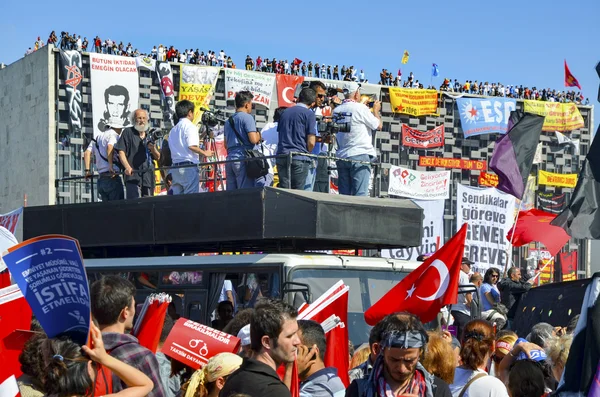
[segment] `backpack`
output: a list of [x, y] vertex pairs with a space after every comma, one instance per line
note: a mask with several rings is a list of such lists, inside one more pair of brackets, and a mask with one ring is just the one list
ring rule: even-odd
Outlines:
[[[269, 166], [267, 160], [262, 152], [254, 149], [250, 150], [246, 148], [244, 151], [245, 155], [249, 160], [245, 162], [246, 166], [246, 173], [248, 177], [254, 179], [262, 177], [268, 174]], [[241, 145], [244, 142], [235, 127], [233, 118], [232, 116], [229, 120], [230, 125], [234, 132]], [[262, 144], [261, 147], [262, 150]]]

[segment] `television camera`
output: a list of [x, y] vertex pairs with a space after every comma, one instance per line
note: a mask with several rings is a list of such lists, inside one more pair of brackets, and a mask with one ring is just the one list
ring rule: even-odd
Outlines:
[[352, 113], [346, 112], [338, 112], [333, 114], [330, 116], [317, 116], [317, 127], [318, 133], [322, 136], [332, 135], [338, 133], [346, 133], [350, 132], [351, 126], [351, 121]]

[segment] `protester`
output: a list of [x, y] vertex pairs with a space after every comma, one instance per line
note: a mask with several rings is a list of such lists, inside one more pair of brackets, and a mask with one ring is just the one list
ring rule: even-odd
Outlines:
[[190, 380], [181, 390], [185, 392], [184, 397], [215, 397], [219, 396], [226, 383], [229, 376], [239, 368], [242, 363], [243, 359], [236, 354], [228, 353], [219, 353], [209, 359], [206, 365], [194, 372]]
[[508, 396], [505, 386], [500, 380], [492, 376], [489, 376], [486, 370], [486, 365], [494, 352], [494, 331], [492, 326], [487, 322], [483, 320], [473, 320], [465, 325], [464, 330], [464, 336], [461, 351], [461, 360], [462, 364], [456, 368], [453, 383], [449, 386], [453, 396], [457, 397], [462, 394], [464, 396]]
[[181, 389], [181, 373], [173, 373], [173, 367], [171, 359], [161, 351], [166, 340], [174, 325], [174, 321], [168, 314], [165, 318], [162, 331], [160, 337], [156, 356], [159, 366], [159, 371], [162, 384], [164, 388], [166, 397], [176, 397]]
[[311, 320], [299, 320], [298, 325], [299, 329], [298, 333], [301, 343], [298, 347], [297, 359], [298, 369], [298, 376], [300, 380], [300, 397], [340, 397], [345, 395], [345, 387], [338, 375], [336, 367], [325, 367], [324, 361], [326, 350], [326, 339], [324, 330], [320, 324]]
[[457, 365], [454, 353], [452, 349], [452, 345], [445, 340], [439, 332], [433, 332], [428, 332], [429, 340], [425, 354], [421, 361], [425, 369], [430, 373], [438, 377], [450, 385], [453, 382], [455, 369]]
[[343, 122], [350, 122], [350, 132], [336, 134], [338, 146], [336, 156], [341, 159], [337, 161], [338, 179], [338, 190], [340, 194], [356, 196], [368, 196], [371, 171], [371, 164], [377, 156], [373, 143], [372, 135], [374, 130], [381, 130], [382, 126], [380, 111], [382, 104], [378, 101], [374, 102], [372, 111], [364, 104], [360, 103], [360, 84], [353, 82], [347, 82], [342, 85], [345, 99], [342, 104], [334, 108], [333, 115], [344, 116]]
[[498, 269], [491, 267], [485, 273], [482, 284], [479, 290], [480, 298], [482, 309], [481, 318], [497, 325], [497, 330], [503, 329], [506, 324], [506, 314], [507, 310], [505, 306], [500, 304], [500, 293], [497, 287], [500, 275]]
[[[281, 116], [278, 126], [278, 142], [277, 155], [286, 157], [276, 159], [279, 177], [279, 187], [298, 190], [304, 190], [309, 168], [310, 159], [302, 154], [307, 154], [313, 150], [316, 140], [316, 118], [314, 112], [309, 109], [315, 105], [317, 98], [316, 90], [309, 88], [303, 88], [300, 93], [296, 105], [286, 110]], [[289, 157], [291, 155], [291, 165]]]
[[475, 272], [470, 276], [469, 281], [470, 283], [479, 289], [481, 286], [483, 282], [483, 276], [481, 276], [481, 274], [477, 272]]
[[[462, 293], [458, 294], [457, 303], [451, 306], [451, 314], [454, 319], [453, 325], [456, 326], [458, 339], [462, 341], [464, 327], [471, 319], [471, 303], [473, 299], [471, 293]], [[470, 268], [474, 263], [466, 257], [463, 257], [461, 264], [459, 280], [459, 287], [469, 285], [469, 278]]]
[[[105, 276], [91, 285], [90, 290], [91, 311], [94, 319], [98, 322], [106, 348], [112, 356], [130, 365], [148, 375], [154, 384], [154, 389], [147, 395], [151, 397], [164, 397], [165, 393], [160, 376], [160, 368], [156, 356], [148, 349], [140, 345], [136, 337], [128, 333], [132, 330], [135, 313], [135, 286], [125, 279], [118, 276]], [[113, 378], [113, 391], [118, 391], [126, 387], [125, 383]]]
[[25, 344], [23, 349], [19, 357], [19, 361], [21, 365], [21, 370], [23, 373], [17, 380], [18, 385], [21, 397], [40, 397], [44, 396], [44, 391], [42, 381], [42, 376], [45, 370], [41, 365], [43, 360], [41, 345], [45, 342], [46, 338], [43, 334], [36, 334], [29, 339]]
[[507, 314], [508, 325], [511, 329], [521, 297], [526, 292], [531, 288], [532, 284], [521, 280], [521, 270], [516, 267], [512, 267], [508, 270], [506, 278], [502, 279], [498, 285], [498, 288], [501, 294], [501, 301], [503, 305], [505, 305], [508, 311]]
[[508, 382], [508, 389], [511, 397], [541, 397], [545, 395], [544, 376], [542, 370], [536, 362], [528, 360], [522, 360], [516, 362], [510, 371]]
[[492, 359], [493, 361], [493, 365], [490, 369], [490, 374], [493, 374], [495, 377], [499, 373], [498, 368], [500, 363], [504, 358], [512, 349], [518, 337], [515, 333], [511, 331], [507, 331], [507, 333], [497, 334], [496, 341], [495, 350]]
[[253, 308], [247, 308], [237, 312], [231, 321], [227, 324], [223, 330], [223, 332], [227, 333], [231, 335], [237, 335], [243, 327], [250, 324], [251, 320], [254, 310]]
[[546, 348], [546, 342], [551, 340], [555, 336], [555, 330], [553, 326], [545, 322], [541, 322], [536, 324], [531, 328], [531, 332], [526, 337], [527, 341], [535, 344], [542, 347]]
[[228, 323], [233, 319], [234, 307], [232, 303], [228, 300], [225, 300], [218, 303], [217, 310], [217, 314], [218, 318], [212, 322], [211, 327], [222, 331]]
[[383, 319], [386, 324], [382, 330], [384, 334], [381, 340], [380, 350], [368, 379], [357, 379], [352, 382], [346, 392], [346, 397], [381, 397], [403, 395], [415, 395], [420, 397], [431, 396], [435, 397], [450, 396], [450, 391], [447, 384], [439, 378], [427, 372], [419, 361], [427, 347], [428, 336], [423, 325], [417, 317], [409, 313], [398, 313], [390, 315]]
[[113, 373], [115, 378], [123, 383], [123, 390], [111, 395], [133, 397], [137, 396], [156, 395], [152, 393], [153, 381], [141, 371], [113, 357], [106, 352], [101, 331], [91, 322], [91, 333], [92, 347], [80, 346], [66, 338], [45, 339], [41, 344], [43, 374], [41, 378], [45, 394], [59, 397], [86, 396], [92, 388], [95, 376], [92, 361], [106, 367]]
[[250, 331], [250, 324], [246, 324], [237, 334], [237, 336], [240, 340], [240, 353], [239, 353], [241, 357], [251, 358], [252, 356], [251, 342]]
[[351, 382], [357, 379], [367, 379], [370, 375], [375, 361], [380, 351], [380, 344], [383, 332], [392, 316], [388, 316], [376, 324], [370, 331], [368, 343], [369, 345], [369, 355], [367, 360], [357, 366], [351, 366], [349, 372], [349, 378]]
[[573, 335], [564, 335], [566, 336], [552, 338], [547, 344], [546, 350], [547, 356], [547, 360], [551, 368], [553, 376], [556, 382], [559, 382], [563, 374], [566, 363], [569, 356], [570, 349], [573, 339]]
[[247, 393], [252, 396], [267, 397], [291, 397], [290, 391], [286, 385], [282, 382], [277, 374], [276, 369], [282, 364], [293, 363], [297, 349], [300, 344], [300, 340], [298, 336], [297, 311], [293, 307], [282, 301], [268, 298], [264, 298], [259, 300], [255, 306], [250, 328], [251, 346], [254, 353], [253, 358], [245, 358], [239, 370], [230, 375], [227, 382], [219, 395], [223, 397], [227, 397], [235, 393]]

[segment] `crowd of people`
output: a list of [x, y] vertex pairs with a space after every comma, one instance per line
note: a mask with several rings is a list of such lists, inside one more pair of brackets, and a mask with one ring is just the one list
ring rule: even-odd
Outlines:
[[[324, 365], [328, 346], [325, 331], [319, 323], [311, 320], [297, 320], [298, 310], [281, 300], [259, 297], [253, 307], [241, 309], [235, 314], [231, 284], [224, 283], [213, 327], [241, 339], [239, 352], [216, 354], [198, 370], [171, 358], [161, 350], [179, 315], [173, 310], [167, 311], [156, 354], [144, 347], [131, 334], [136, 313], [135, 286], [125, 278], [115, 275], [103, 277], [90, 285], [90, 296], [93, 319], [90, 346], [79, 346], [66, 337], [48, 338], [35, 320], [31, 323], [35, 335], [26, 344], [20, 358], [23, 375], [18, 379], [21, 395], [28, 397], [88, 395], [108, 395], [166, 397], [184, 396], [189, 397], [252, 397], [289, 396], [294, 388], [293, 363], [296, 362], [299, 397], [384, 397], [400, 395], [426, 397], [491, 396], [542, 397], [555, 390], [565, 368], [578, 315], [567, 324], [537, 323], [526, 336], [496, 326], [485, 318], [454, 319], [460, 326], [457, 335], [444, 326], [434, 329], [422, 323], [417, 316], [404, 312], [389, 314], [371, 329], [368, 342], [348, 356], [349, 386], [345, 385], [336, 368]], [[478, 288], [483, 297], [496, 288], [496, 278], [486, 278], [491, 288]], [[500, 294], [517, 294], [521, 291], [513, 286], [503, 286]], [[508, 284], [517, 282], [515, 270], [511, 269]], [[462, 271], [468, 271], [468, 260]]]

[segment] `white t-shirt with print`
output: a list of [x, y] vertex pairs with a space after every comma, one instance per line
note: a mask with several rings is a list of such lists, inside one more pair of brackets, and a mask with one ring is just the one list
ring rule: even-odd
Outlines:
[[472, 383], [466, 391], [463, 397], [508, 397], [508, 393], [505, 386], [502, 381], [492, 376], [487, 375], [485, 371], [480, 370], [476, 371], [462, 367], [457, 367], [455, 371], [454, 382], [449, 385], [453, 397], [458, 397], [469, 380], [480, 373], [486, 374], [486, 376], [479, 378]]

